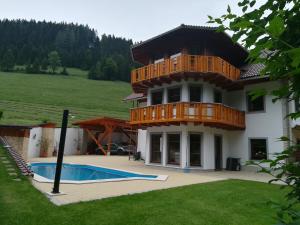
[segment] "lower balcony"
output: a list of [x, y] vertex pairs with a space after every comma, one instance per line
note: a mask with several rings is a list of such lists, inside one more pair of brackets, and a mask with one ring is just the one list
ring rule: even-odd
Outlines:
[[141, 127], [154, 126], [188, 124], [186, 123], [191, 122], [197, 125], [204, 124], [202, 125], [208, 126], [227, 129], [234, 130], [245, 129], [245, 113], [241, 111], [231, 108], [219, 103], [189, 103], [181, 102], [179, 103], [171, 103], [144, 107], [131, 109], [130, 119], [130, 123]]

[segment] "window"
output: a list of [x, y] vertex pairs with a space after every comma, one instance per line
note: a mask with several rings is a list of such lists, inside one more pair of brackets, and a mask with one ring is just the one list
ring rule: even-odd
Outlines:
[[263, 111], [265, 110], [265, 107], [264, 96], [257, 97], [257, 98], [253, 100], [251, 98], [253, 97], [249, 94], [247, 94], [247, 110], [248, 112]]
[[223, 102], [222, 99], [222, 95], [221, 91], [215, 90], [214, 91], [214, 102], [217, 103], [222, 103]]
[[267, 159], [267, 140], [265, 139], [250, 139], [250, 148], [251, 160], [260, 160]]
[[163, 92], [161, 91], [154, 91], [156, 92], [152, 92], [151, 97], [151, 105], [155, 105], [162, 104], [163, 94]]
[[176, 102], [180, 102], [181, 96], [181, 88], [177, 87], [178, 88], [172, 88], [168, 89], [168, 101], [169, 103]]
[[190, 102], [201, 102], [202, 100], [202, 87], [200, 86], [190, 86], [189, 89], [189, 96]]
[[167, 134], [167, 144], [168, 148], [167, 150], [168, 160], [168, 164], [180, 165], [180, 134]]

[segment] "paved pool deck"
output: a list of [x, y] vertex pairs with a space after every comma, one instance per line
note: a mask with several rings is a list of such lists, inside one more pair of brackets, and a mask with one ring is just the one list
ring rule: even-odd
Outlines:
[[[57, 205], [63, 205], [83, 201], [87, 201], [117, 196], [126, 195], [176, 187], [187, 185], [230, 179], [235, 179], [250, 180], [263, 182], [267, 182], [271, 178], [265, 174], [259, 174], [255, 172], [245, 171], [209, 171], [193, 170], [192, 172], [186, 173], [180, 170], [155, 166], [146, 166], [143, 161], [129, 161], [127, 156], [84, 156], [64, 156], [64, 163], [90, 164], [110, 168], [155, 175], [167, 175], [168, 179], [164, 181], [136, 180], [124, 181], [119, 181], [100, 183], [76, 184], [60, 184], [60, 191], [64, 193], [63, 195], [51, 196], [47, 195], [52, 202]], [[44, 183], [38, 182], [32, 179], [32, 183], [37, 189], [46, 194], [52, 191], [53, 183]], [[30, 162], [55, 162], [57, 158], [35, 158], [30, 160]]]

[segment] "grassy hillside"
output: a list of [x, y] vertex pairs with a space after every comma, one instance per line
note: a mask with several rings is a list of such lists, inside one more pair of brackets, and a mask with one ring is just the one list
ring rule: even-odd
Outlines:
[[4, 111], [4, 116], [0, 122], [2, 124], [38, 124], [45, 120], [52, 121], [60, 123], [62, 110], [66, 108], [70, 110], [74, 117], [71, 122], [97, 116], [110, 116], [127, 119], [129, 115], [129, 104], [122, 103], [122, 99], [131, 92], [130, 84], [122, 82], [99, 81], [89, 80], [86, 77], [86, 71], [71, 68], [67, 70], [71, 76], [45, 75], [33, 75], [14, 73], [8, 73], [0, 72], [0, 110]]

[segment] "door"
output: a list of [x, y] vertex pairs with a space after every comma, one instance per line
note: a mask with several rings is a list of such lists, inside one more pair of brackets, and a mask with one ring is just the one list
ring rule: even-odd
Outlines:
[[190, 166], [201, 166], [201, 134], [190, 134], [189, 137], [189, 152], [190, 150], [189, 158], [189, 162]]
[[167, 163], [173, 165], [180, 165], [180, 134], [167, 134]]
[[162, 134], [151, 134], [151, 138], [150, 153], [150, 162], [153, 163], [161, 163], [162, 153], [161, 149], [162, 147]]
[[215, 154], [215, 170], [221, 170], [222, 168], [222, 136], [216, 135], [214, 138]]

